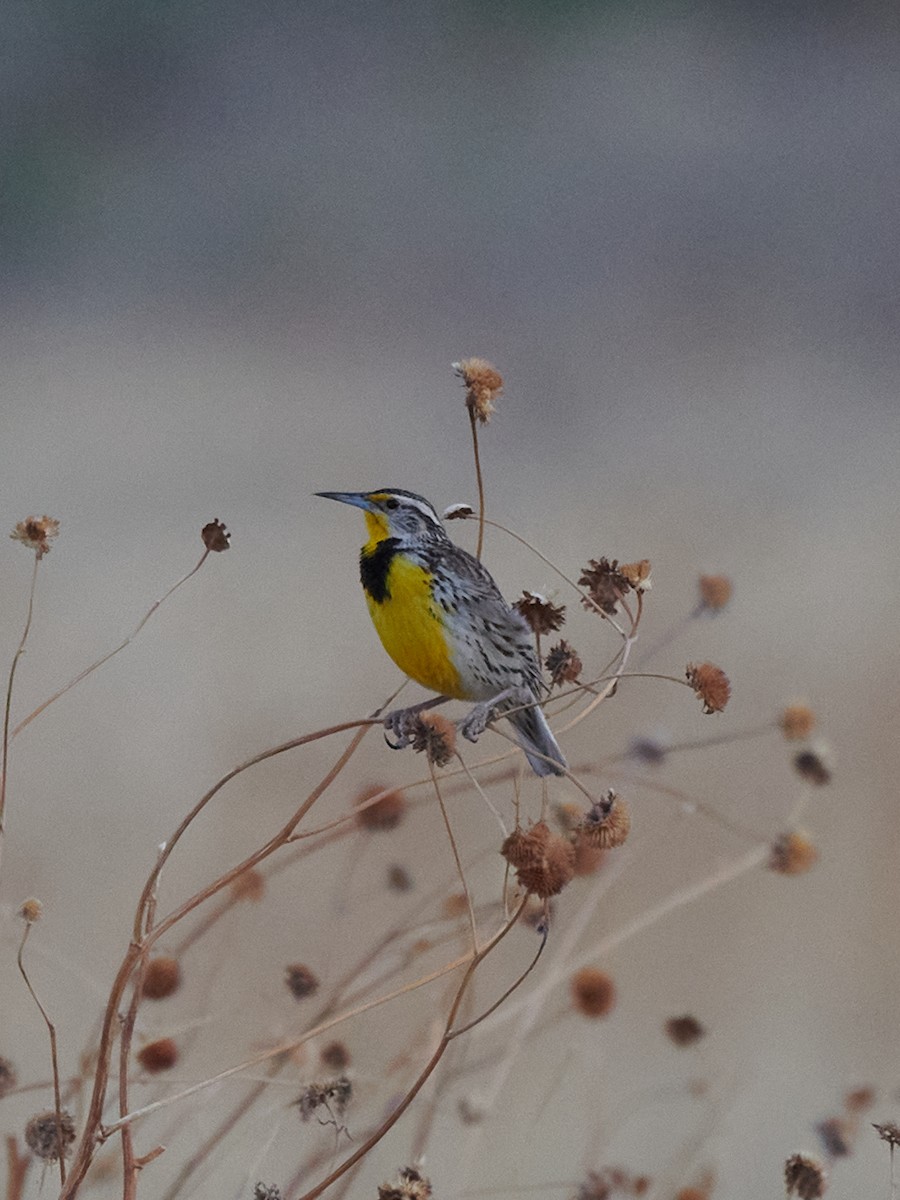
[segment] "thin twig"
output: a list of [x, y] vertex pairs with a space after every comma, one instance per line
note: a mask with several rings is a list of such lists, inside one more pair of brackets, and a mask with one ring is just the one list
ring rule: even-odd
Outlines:
[[24, 966], [23, 956], [25, 947], [33, 922], [26, 919], [25, 929], [18, 949], [17, 958], [18, 968], [27, 988], [39, 1010], [47, 1027], [50, 1043], [54, 1098], [56, 1144], [61, 1184], [65, 1185], [66, 1178], [65, 1159], [65, 1146], [62, 1135], [62, 1108], [60, 1078], [58, 1065], [57, 1042], [55, 1027], [34, 989]]
[[478, 936], [473, 904], [470, 892], [456, 842], [441, 793], [433, 763], [429, 757], [429, 767], [431, 772], [433, 785], [438, 801], [456, 865], [458, 874], [465, 896], [471, 931], [473, 952], [476, 955], [478, 951]]
[[16, 1138], [9, 1134], [6, 1139], [7, 1159], [7, 1177], [6, 1200], [22, 1200], [24, 1193], [24, 1182], [32, 1158], [26, 1154], [19, 1154]]
[[173, 593], [199, 571], [211, 552], [206, 549], [197, 564], [185, 575], [169, 588], [167, 592], [158, 600], [154, 602], [129, 636], [113, 649], [85, 668], [41, 704], [27, 716], [13, 729], [11, 737], [15, 738], [38, 716], [57, 700], [107, 662], [132, 642], [136, 638], [152, 616]]
[[476, 549], [476, 558], [480, 560], [482, 556], [485, 524], [485, 497], [477, 430], [477, 418], [474, 406], [469, 406], [468, 409], [472, 434], [479, 507], [478, 518], [478, 533]]
[[9, 745], [11, 737], [9, 728], [14, 680], [19, 662], [24, 652], [32, 621], [38, 569], [41, 555], [35, 553], [28, 598], [26, 619], [21, 638], [10, 667], [5, 700], [2, 743], [2, 756], [0, 756], [0, 857], [2, 854], [8, 772]]

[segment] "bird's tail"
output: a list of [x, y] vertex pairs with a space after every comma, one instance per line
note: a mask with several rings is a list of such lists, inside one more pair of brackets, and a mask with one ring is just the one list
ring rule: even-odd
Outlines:
[[567, 767], [567, 763], [540, 707], [536, 706], [527, 708], [520, 708], [508, 715], [508, 719], [515, 729], [518, 740], [533, 771], [539, 776], [562, 775]]

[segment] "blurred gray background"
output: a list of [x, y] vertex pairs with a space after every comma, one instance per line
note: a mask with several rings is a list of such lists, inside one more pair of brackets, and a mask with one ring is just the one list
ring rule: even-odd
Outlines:
[[[235, 544], [172, 599], [131, 647], [15, 741], [2, 898], [5, 960], [19, 937], [13, 909], [30, 893], [48, 906], [34, 949], [48, 999], [56, 999], [64, 1047], [78, 1045], [127, 935], [127, 912], [157, 845], [208, 784], [239, 759], [296, 733], [371, 710], [397, 680], [370, 629], [356, 579], [359, 516], [312, 498], [315, 490], [406, 486], [444, 505], [476, 500], [467, 423], [451, 361], [484, 354], [502, 370], [507, 390], [482, 440], [490, 514], [532, 539], [570, 573], [600, 554], [655, 564], [645, 638], [659, 637], [693, 607], [699, 571], [728, 572], [737, 591], [727, 616], [694, 626], [653, 665], [679, 674], [688, 658], [720, 661], [735, 684], [730, 710], [709, 724], [681, 689], [639, 683], [567, 748], [574, 760], [659, 728], [687, 738], [765, 722], [795, 695], [812, 702], [835, 752], [836, 778], [804, 815], [824, 852], [820, 868], [802, 881], [758, 873], [662, 926], [614, 960], [624, 994], [604, 1062], [662, 1097], [684, 1066], [657, 1038], [661, 1018], [690, 1008], [714, 1029], [704, 1069], [725, 1096], [693, 1132], [730, 1197], [778, 1194], [780, 1163], [858, 1082], [879, 1087], [878, 1120], [896, 1116], [900, 1072], [892, 1020], [897, 997], [898, 547], [898, 9], [886, 3], [754, 6], [600, 3], [28, 3], [3, 6], [0, 495], [7, 525], [44, 511], [62, 520], [61, 538], [41, 567], [35, 623], [13, 707], [18, 717], [131, 631], [144, 611], [200, 556], [199, 528], [214, 516], [229, 524]], [[617, 1129], [627, 1121], [584, 1064], [582, 1115], [563, 1103], [548, 1033], [548, 1101], [516, 1116], [514, 1095], [490, 1140], [491, 1184], [516, 1189], [574, 1179], [589, 1165], [598, 1104]], [[690, 760], [677, 781], [765, 834], [778, 831], [799, 789], [778, 738]], [[193, 849], [226, 866], [291, 809], [301, 765], [280, 761], [226, 797]], [[649, 852], [678, 846], [671, 882], [695, 878], [736, 847], [707, 832], [696, 843], [658, 799], [636, 797]], [[552, 573], [515, 543], [489, 532], [486, 558], [507, 593], [558, 588]], [[29, 556], [12, 542], [2, 553], [3, 662], [13, 655], [24, 616]], [[834, 1194], [886, 1194], [887, 1150], [869, 1137], [835, 1176]], [[654, 1152], [653, 1122], [670, 1120], [664, 1102], [638, 1114], [616, 1155], [633, 1168], [661, 1172], [677, 1151]], [[19, 984], [2, 981], [3, 1019], [39, 1061], [44, 1041]], [[454, 1177], [456, 1127], [430, 1155], [439, 1195], [480, 1186]], [[610, 657], [608, 632], [582, 618], [570, 635], [594, 665]], [[316, 746], [302, 763], [302, 781], [329, 766], [335, 748]], [[373, 747], [380, 777], [421, 771]], [[646, 905], [639, 857], [623, 914]], [[213, 1007], [240, 1047], [256, 1034]], [[174, 895], [193, 878], [194, 861], [172, 869]], [[399, 1135], [383, 1173], [409, 1151]]]

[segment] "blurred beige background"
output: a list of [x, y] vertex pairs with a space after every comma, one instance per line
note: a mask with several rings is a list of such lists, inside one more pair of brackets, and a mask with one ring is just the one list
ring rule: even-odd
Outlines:
[[[603, 1128], [615, 1162], [660, 1173], [680, 1155], [716, 1166], [722, 1196], [778, 1195], [780, 1163], [856, 1083], [880, 1089], [874, 1119], [897, 1118], [900, 1071], [892, 1020], [897, 995], [898, 561], [898, 12], [887, 4], [757, 7], [511, 3], [50, 5], [37, 0], [4, 13], [1, 498], [7, 526], [33, 512], [59, 517], [63, 532], [41, 569], [33, 634], [17, 680], [18, 717], [131, 631], [143, 613], [200, 555], [199, 527], [219, 516], [234, 542], [166, 605], [131, 647], [29, 729], [13, 746], [3, 900], [2, 1038], [23, 1061], [41, 1062], [43, 1034], [9, 967], [19, 933], [13, 911], [31, 893], [47, 905], [32, 954], [67, 1053], [79, 1044], [127, 936], [127, 914], [157, 846], [200, 793], [229, 766], [268, 744], [375, 707], [397, 677], [370, 629], [355, 575], [362, 521], [311, 496], [316, 490], [400, 486], [425, 493], [439, 506], [475, 498], [468, 429], [452, 360], [485, 354], [503, 371], [507, 391], [482, 441], [491, 515], [531, 538], [572, 574], [590, 557], [651, 558], [655, 571], [644, 640], [659, 637], [693, 607], [699, 571], [728, 572], [737, 590], [727, 616], [694, 625], [653, 665], [679, 673], [689, 658], [721, 662], [735, 685], [728, 714], [707, 723], [681, 689], [639, 682], [566, 747], [574, 760], [659, 729], [684, 739], [761, 723], [797, 694], [813, 703], [836, 756], [834, 785], [816, 793], [804, 819], [823, 849], [818, 871], [800, 881], [757, 872], [639, 937], [609, 963], [621, 984], [620, 1011], [596, 1033], [598, 1059], [560, 1052], [567, 1036], [551, 1029], [534, 1040], [547, 1083], [536, 1096], [512, 1087], [485, 1141], [488, 1177], [456, 1177], [464, 1131], [449, 1118], [428, 1154], [441, 1197], [575, 1181], [593, 1161], [588, 1143]], [[736, 853], [736, 843], [637, 790], [643, 838], [599, 922], [606, 929]], [[799, 791], [778, 737], [679, 760], [667, 777], [759, 830], [775, 834]], [[302, 761], [282, 759], [230, 790], [166, 881], [181, 896], [201, 854], [224, 866], [272, 829], [335, 750], [317, 745]], [[275, 956], [304, 957], [334, 919], [352, 944], [354, 886], [386, 861], [380, 843], [356, 875], [349, 850], [281, 890], [269, 916], [234, 931], [235, 944], [272, 935]], [[277, 970], [270, 981], [245, 976], [203, 1001], [223, 1046], [210, 1071], [286, 1021]], [[29, 556], [12, 542], [2, 551], [3, 663], [12, 659], [24, 616]], [[558, 587], [544, 565], [493, 532], [486, 557], [506, 593]], [[835, 1171], [834, 1195], [886, 1194], [887, 1150], [865, 1135], [856, 1156]], [[660, 1021], [690, 1009], [712, 1029], [700, 1071], [663, 1042]], [[696, 1109], [670, 1145], [661, 1134], [686, 1108], [676, 1089], [701, 1072], [718, 1088], [713, 1117]], [[366, 1195], [409, 1154], [412, 1119], [353, 1194]], [[598, 665], [612, 652], [607, 632], [578, 615], [570, 637]], [[370, 776], [413, 778], [421, 769], [372, 743]], [[311, 929], [303, 919], [313, 886], [326, 897]], [[421, 830], [445, 872], [439, 824]], [[229, 1194], [208, 1174], [195, 1195]], [[232, 1163], [223, 1175], [243, 1195]]]

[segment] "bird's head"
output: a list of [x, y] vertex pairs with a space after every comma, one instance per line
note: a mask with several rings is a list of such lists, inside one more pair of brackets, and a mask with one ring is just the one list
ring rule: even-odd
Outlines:
[[376, 543], [391, 537], [404, 541], [433, 538], [442, 538], [446, 536], [442, 523], [433, 506], [421, 496], [404, 490], [383, 488], [370, 492], [322, 492], [317, 495], [361, 508], [364, 512], [370, 542]]

